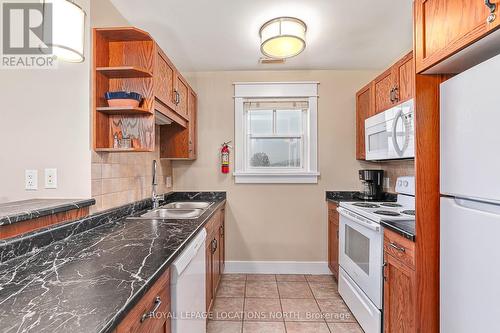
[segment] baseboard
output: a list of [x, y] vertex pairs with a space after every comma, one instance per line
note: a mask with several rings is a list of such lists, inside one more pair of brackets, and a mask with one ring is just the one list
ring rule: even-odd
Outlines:
[[259, 274], [313, 274], [322, 275], [331, 274], [327, 262], [308, 262], [286, 261], [226, 261], [225, 268], [225, 273]]

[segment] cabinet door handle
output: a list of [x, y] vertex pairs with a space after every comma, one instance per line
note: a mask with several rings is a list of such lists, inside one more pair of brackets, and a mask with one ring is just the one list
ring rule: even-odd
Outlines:
[[392, 88], [390, 92], [390, 100], [393, 104], [394, 100], [394, 88]]
[[161, 299], [158, 295], [155, 299], [154, 306], [152, 310], [143, 314], [140, 321], [141, 323], [150, 318], [154, 318], [156, 316], [156, 312], [157, 312], [159, 308], [162, 303]]
[[491, 0], [485, 0], [485, 5], [489, 8], [490, 12], [490, 13], [487, 19], [487, 23], [491, 23], [496, 19], [496, 15], [495, 13], [497, 4], [491, 2]]
[[382, 267], [383, 267], [383, 277], [384, 281], [387, 281], [386, 271], [387, 263], [385, 260]]
[[389, 246], [399, 251], [404, 253], [405, 251], [406, 253], [406, 249], [397, 245], [396, 243], [392, 242], [390, 242]]
[[399, 89], [397, 86], [393, 88], [394, 90], [394, 102], [398, 102], [399, 100]]

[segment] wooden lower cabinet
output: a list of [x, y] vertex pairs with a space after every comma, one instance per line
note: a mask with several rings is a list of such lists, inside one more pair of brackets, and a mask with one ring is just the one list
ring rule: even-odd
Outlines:
[[225, 263], [225, 229], [224, 231], [225, 224], [224, 217], [225, 209], [223, 208], [216, 212], [206, 226], [207, 233], [206, 246], [206, 301], [207, 313], [211, 308], [215, 298], [221, 277], [224, 271]]
[[384, 305], [383, 312], [384, 316], [383, 320], [385, 333], [407, 333], [416, 332], [415, 318], [416, 318], [415, 308], [416, 298], [416, 276], [414, 264], [414, 243], [386, 229], [384, 232]]
[[[162, 275], [142, 298], [132, 309], [116, 328], [115, 333], [171, 333], [171, 322], [169, 314], [171, 308], [170, 289], [170, 269], [168, 269]], [[151, 312], [155, 310], [154, 314]]]
[[328, 265], [330, 270], [336, 279], [338, 280], [339, 274], [339, 214], [337, 210], [338, 205], [332, 202], [328, 202]]

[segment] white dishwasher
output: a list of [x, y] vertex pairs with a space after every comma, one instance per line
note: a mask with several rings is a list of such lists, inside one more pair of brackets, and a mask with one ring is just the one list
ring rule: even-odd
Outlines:
[[206, 308], [206, 279], [205, 250], [206, 230], [203, 228], [191, 242], [187, 246], [177, 259], [173, 262], [171, 277], [171, 310], [173, 315], [172, 319], [172, 333], [206, 333], [206, 318], [205, 314]]

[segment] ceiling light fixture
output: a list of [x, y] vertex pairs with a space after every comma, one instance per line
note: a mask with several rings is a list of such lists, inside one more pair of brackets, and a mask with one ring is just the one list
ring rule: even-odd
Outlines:
[[52, 49], [52, 54], [61, 60], [76, 63], [85, 61], [84, 52], [85, 30], [85, 11], [72, 0], [47, 0], [47, 3], [52, 3], [52, 41], [49, 45]]
[[280, 17], [271, 20], [263, 24], [259, 32], [261, 40], [261, 52], [268, 57], [278, 59], [284, 59], [296, 56], [304, 50], [306, 46], [305, 38], [307, 27], [303, 21], [299, 19], [291, 17]]

